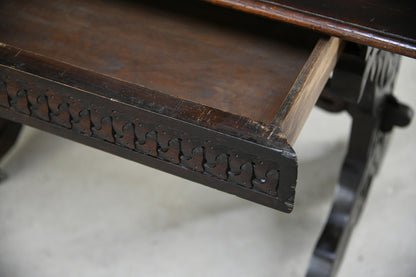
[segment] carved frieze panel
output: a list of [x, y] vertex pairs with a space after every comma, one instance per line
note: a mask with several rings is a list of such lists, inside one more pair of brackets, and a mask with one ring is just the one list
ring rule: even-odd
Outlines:
[[[245, 197], [250, 199], [250, 194], [257, 194], [270, 199], [261, 203], [286, 211], [291, 211], [293, 204], [294, 183], [290, 189], [281, 188], [281, 170], [288, 166], [279, 163], [279, 159], [285, 159], [278, 150], [265, 158], [252, 150], [248, 151], [239, 145], [227, 140], [227, 136], [204, 130], [201, 135], [197, 127], [181, 129], [181, 123], [169, 124], [167, 119], [121, 103], [116, 103], [110, 99], [86, 93], [75, 88], [44, 79], [39, 80], [37, 77], [7, 68], [0, 68], [0, 107], [35, 118], [40, 121], [62, 127], [80, 135], [93, 138], [145, 155], [177, 165], [186, 170], [222, 181], [234, 186], [242, 187]], [[280, 157], [273, 161], [273, 155]], [[293, 174], [296, 179], [296, 167]]]

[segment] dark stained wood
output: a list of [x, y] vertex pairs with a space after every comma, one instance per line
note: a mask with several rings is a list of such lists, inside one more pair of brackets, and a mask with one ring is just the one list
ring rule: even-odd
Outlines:
[[[16, 141], [20, 132], [22, 125], [18, 123], [0, 118], [0, 160], [6, 155], [8, 151], [12, 148]], [[0, 169], [0, 182], [7, 178], [7, 173]], [[0, 84], [0, 88], [2, 86], [1, 82]], [[0, 101], [3, 100], [5, 99], [1, 99]]]
[[296, 155], [285, 138], [274, 126], [167, 95], [91, 71], [79, 68], [16, 48], [0, 44], [0, 83], [5, 85], [0, 88], [0, 116], [16, 122], [20, 122], [151, 166], [282, 211], [289, 212], [293, 209], [294, 195], [297, 176], [297, 166]]
[[116, 1], [71, 1], [67, 0], [51, 1], [41, 0], [37, 1], [3, 1], [0, 5], [0, 42], [5, 43], [103, 74], [154, 90], [264, 122], [269, 123], [274, 119], [298, 74], [305, 63], [317, 40], [313, 33], [270, 20], [218, 7], [199, 1], [181, 1], [179, 6], [175, 1], [142, 1], [138, 2]]
[[312, 32], [264, 18], [222, 8], [200, 1], [183, 1], [180, 6], [167, 0], [134, 2], [120, 1], [20, 1], [0, 3], [0, 115], [8, 119], [30, 125], [166, 171], [289, 213], [293, 208], [297, 171], [296, 155], [291, 147], [335, 64], [342, 43], [338, 38], [319, 37]]
[[[273, 137], [268, 141], [273, 126], [244, 117], [192, 102], [165, 94], [88, 70], [80, 68], [17, 48], [0, 43], [0, 65], [4, 67], [58, 83], [111, 100], [115, 103], [120, 102], [130, 106], [148, 110], [168, 117], [182, 120], [196, 124], [201, 127], [213, 129], [265, 144], [267, 140], [271, 146], [277, 137]], [[11, 108], [9, 96], [3, 92], [13, 92], [13, 103], [20, 103], [16, 97], [19, 90], [19, 82], [3, 74], [2, 79], [4, 84], [1, 88], [0, 102], [3, 106]], [[30, 112], [24, 104], [19, 110]], [[39, 115], [43, 119], [48, 118], [48, 115], [44, 117]]]
[[[15, 143], [20, 132], [21, 128], [21, 124], [16, 123], [11, 121], [0, 118], [0, 160], [6, 154]], [[2, 179], [0, 176], [0, 180]]]
[[[341, 103], [350, 114], [353, 119], [349, 144], [335, 193], [334, 200], [327, 222], [316, 245], [306, 276], [311, 277], [335, 277], [340, 266], [350, 238], [362, 212], [373, 180], [379, 169], [391, 137], [393, 127], [400, 126], [406, 126], [410, 123], [413, 113], [411, 109], [397, 100], [392, 94], [400, 63], [400, 55], [374, 48], [363, 53], [344, 53], [348, 58], [343, 60], [356, 60], [353, 64], [364, 64], [364, 67], [357, 66], [334, 72], [328, 92], [334, 106], [326, 105], [330, 111], [338, 112], [342, 110], [337, 102]], [[333, 90], [332, 81], [337, 79], [344, 84], [345, 89], [351, 91], [358, 88], [358, 94], [362, 95], [360, 101], [356, 101], [355, 93], [351, 93], [353, 97], [347, 98]], [[360, 76], [362, 78], [351, 78], [351, 75]]]
[[[292, 146], [331, 73], [337, 74], [343, 70], [333, 70], [344, 44], [341, 39], [334, 37], [318, 37], [310, 31], [303, 30], [268, 19], [220, 8], [204, 2], [187, 0], [179, 1], [160, 0], [135, 2], [119, 1], [27, 1], [0, 2], [0, 118], [0, 155], [12, 145], [20, 128], [19, 122], [165, 171], [285, 212], [293, 211], [297, 172], [297, 158]], [[344, 78], [346, 92], [361, 86], [361, 91], [325, 104], [332, 111], [348, 109], [354, 119], [350, 147], [340, 179], [340, 187], [326, 228], [316, 249], [309, 272], [310, 276], [326, 276], [334, 274], [366, 197], [371, 180], [376, 172], [391, 129], [395, 126], [404, 126], [410, 122], [412, 111], [390, 95], [398, 67], [398, 55], [372, 48], [368, 52], [364, 83], [354, 77], [355, 85]], [[343, 9], [341, 0], [331, 2], [283, 1], [208, 0], [213, 2], [307, 27], [415, 57], [414, 34], [408, 25], [401, 30], [401, 23], [410, 23], [409, 12], [413, 15], [412, 4], [407, 3], [408, 11], [395, 7], [401, 3], [378, 2], [371, 15], [364, 10]], [[384, 29], [388, 21], [378, 17], [387, 10], [398, 21]], [[371, 1], [352, 1], [351, 7], [359, 8], [374, 5]], [[341, 12], [334, 17], [334, 10]]]
[[291, 0], [204, 0], [209, 2], [234, 8], [240, 10], [287, 22], [325, 33], [343, 38], [354, 42], [379, 48], [416, 58], [416, 34], [415, 30], [416, 22], [416, 2], [411, 0], [399, 0], [395, 1], [383, 0]]

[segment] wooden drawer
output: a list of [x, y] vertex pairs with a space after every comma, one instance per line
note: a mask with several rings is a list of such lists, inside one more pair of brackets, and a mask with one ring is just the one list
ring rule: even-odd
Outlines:
[[334, 67], [341, 50], [341, 42], [338, 38], [321, 37], [309, 31], [258, 17], [196, 1], [144, 1], [137, 3], [122, 1], [16, 1], [0, 4], [0, 116], [15, 121], [24, 123], [204, 184], [286, 212], [292, 211], [297, 174], [297, 160], [292, 146]]

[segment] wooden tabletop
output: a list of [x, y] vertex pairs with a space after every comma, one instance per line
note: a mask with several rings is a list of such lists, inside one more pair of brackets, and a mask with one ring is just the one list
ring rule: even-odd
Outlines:
[[416, 2], [411, 0], [318, 0], [222, 0], [206, 0], [206, 1], [287, 22], [363, 44], [383, 49], [416, 58], [416, 32], [414, 28], [416, 25]]

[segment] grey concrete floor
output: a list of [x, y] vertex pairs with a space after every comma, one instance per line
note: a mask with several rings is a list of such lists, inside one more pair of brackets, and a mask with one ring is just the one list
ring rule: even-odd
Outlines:
[[[10, 177], [0, 185], [0, 276], [26, 277], [69, 276], [303, 276], [313, 247], [326, 218], [346, 146], [350, 123], [347, 114], [331, 115], [315, 108], [295, 146], [300, 160], [299, 179], [295, 211], [288, 215], [155, 170], [31, 128], [25, 128], [17, 145], [0, 164]], [[416, 169], [415, 165], [416, 143], [416, 122], [408, 128], [396, 130], [380, 173], [374, 181], [365, 210], [351, 240], [339, 276], [416, 276]], [[416, 62], [404, 58], [396, 91], [400, 99], [416, 108]]]

